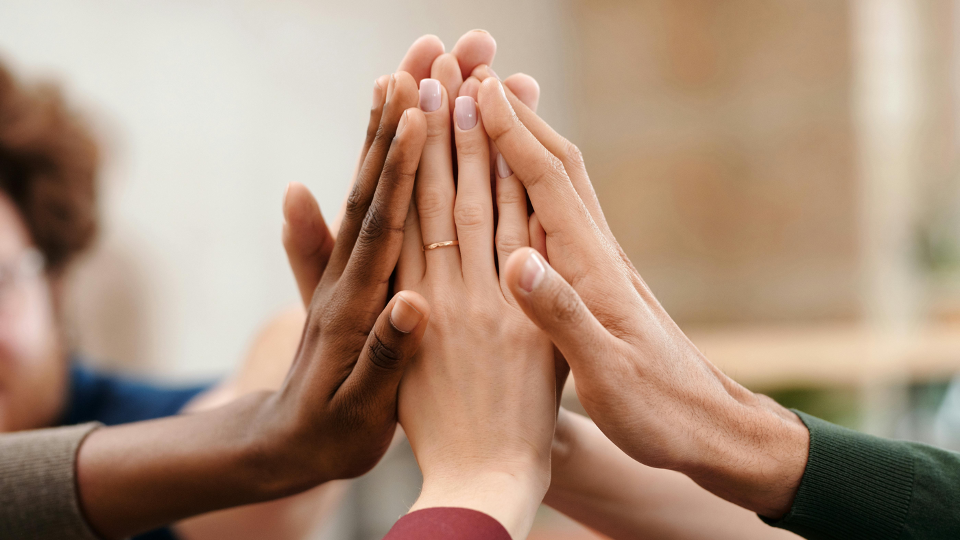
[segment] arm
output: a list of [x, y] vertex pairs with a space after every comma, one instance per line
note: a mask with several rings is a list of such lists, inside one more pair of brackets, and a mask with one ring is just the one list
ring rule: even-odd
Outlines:
[[552, 483], [543, 502], [612, 539], [707, 539], [752, 540], [797, 538], [790, 533], [770, 528], [753, 513], [728, 502], [704, 490], [682, 474], [672, 471], [647, 467], [633, 460], [617, 447], [588, 419], [580, 415], [561, 409], [558, 419], [552, 458]]
[[[283, 538], [302, 538], [333, 512], [340, 503], [347, 487], [345, 481], [326, 484], [290, 498], [211, 513], [176, 524], [178, 534], [188, 540], [228, 537], [236, 539]], [[294, 308], [279, 315], [258, 335], [240, 371], [228, 381], [195, 400], [189, 407], [190, 411], [210, 409], [252, 392], [280, 388], [301, 337], [305, 316], [304, 309]], [[304, 304], [308, 307], [331, 254], [333, 244], [347, 205], [346, 199], [328, 230], [316, 202], [305, 187], [299, 184], [291, 184], [285, 193], [283, 205], [284, 214], [283, 243]], [[435, 60], [442, 55], [444, 64], [456, 70], [472, 71], [476, 65], [492, 63], [496, 48], [493, 38], [485, 31], [470, 31], [460, 38], [451, 53], [445, 54], [443, 44], [434, 36], [423, 36], [411, 45], [397, 69], [412, 74], [416, 81], [429, 76]], [[373, 144], [376, 124], [372, 124], [348, 189], [353, 188], [365, 157]], [[377, 79], [374, 90], [374, 106], [379, 105], [385, 97], [389, 76], [385, 75]]]
[[98, 428], [98, 424], [85, 424], [76, 426], [0, 435], [0, 538], [30, 538], [38, 540], [98, 540], [84, 519], [76, 497], [75, 467], [77, 449], [90, 432]]
[[[826, 445], [817, 444], [816, 432], [797, 415], [764, 396], [752, 393], [723, 374], [690, 342], [657, 301], [609, 230], [578, 151], [489, 76], [480, 85], [479, 100], [487, 131], [526, 188], [546, 236], [547, 261], [533, 250], [517, 250], [506, 263], [507, 280], [523, 311], [549, 334], [569, 363], [576, 380], [580, 400], [605, 435], [632, 458], [646, 465], [679, 471], [710, 492], [772, 520], [798, 520], [813, 478], [840, 478], [857, 467], [856, 437], [845, 431]], [[831, 506], [833, 513], [816, 528], [792, 528], [810, 538], [873, 537], [866, 521], [903, 500], [895, 489], [860, 490], [833, 480], [814, 485], [811, 497]], [[949, 480], [957, 468], [947, 452], [894, 449], [874, 440], [873, 455], [914, 455], [883, 471], [868, 469], [860, 479], [883, 484], [885, 475], [902, 473], [906, 463], [928, 461], [927, 474], [914, 474], [913, 493], [940, 493], [940, 501], [951, 502], [960, 488]], [[929, 527], [956, 531], [955, 511], [945, 509], [927, 516]]]
[[[503, 259], [511, 248], [528, 243], [526, 201], [519, 183], [508, 175], [497, 179], [499, 221], [494, 242], [494, 204], [491, 190], [489, 145], [473, 97], [458, 96], [451, 120], [448, 92], [438, 79], [424, 79], [420, 87], [420, 106], [426, 118], [428, 136], [417, 172], [416, 205], [410, 209], [404, 229], [404, 245], [396, 272], [396, 286], [422, 293], [430, 301], [435, 317], [423, 344], [404, 377], [399, 393], [399, 417], [424, 476], [423, 488], [408, 517], [398, 522], [390, 537], [398, 538], [404, 525], [437, 515], [438, 526], [464, 534], [473, 532], [460, 528], [473, 526], [446, 521], [456, 516], [486, 514], [516, 539], [525, 538], [549, 483], [549, 452], [556, 416], [556, 381], [553, 348], [546, 336], [527, 321], [497, 275], [494, 252]], [[451, 149], [451, 130], [455, 140], [459, 174], [455, 188]], [[429, 247], [456, 239], [460, 244]]]
[[288, 375], [279, 391], [252, 393], [218, 409], [95, 431], [80, 448], [77, 460], [78, 489], [82, 507], [93, 528], [108, 538], [120, 537], [198, 513], [294, 494], [329, 480], [354, 477], [369, 470], [385, 452], [396, 429], [396, 391], [407, 360], [411, 358], [425, 331], [430, 306], [416, 293], [402, 291], [389, 300], [387, 286], [400, 249], [400, 238], [387, 233], [402, 224], [412, 189], [412, 179], [399, 173], [417, 164], [425, 135], [422, 114], [408, 106], [416, 103], [416, 85], [407, 73], [394, 74], [385, 95], [393, 97], [373, 108], [370, 121], [379, 125], [377, 139], [371, 144], [341, 232], [310, 303], [303, 336]]

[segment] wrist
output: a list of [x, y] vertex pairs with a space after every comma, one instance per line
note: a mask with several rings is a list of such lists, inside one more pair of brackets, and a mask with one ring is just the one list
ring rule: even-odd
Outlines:
[[525, 538], [532, 526], [534, 517], [550, 482], [549, 470], [545, 474], [534, 467], [518, 467], [498, 463], [483, 467], [463, 466], [449, 470], [425, 470], [423, 486], [420, 496], [410, 511], [436, 507], [449, 507], [466, 508], [482, 512], [494, 518], [516, 539]]
[[691, 461], [677, 468], [708, 490], [725, 499], [766, 517], [779, 518], [789, 511], [806, 466], [809, 449], [809, 432], [797, 415], [777, 404], [769, 398], [751, 393], [752, 399], [729, 405], [726, 415], [721, 415], [711, 436], [698, 437], [699, 446]]
[[308, 429], [312, 424], [301, 417], [301, 412], [295, 407], [287, 407], [287, 400], [278, 392], [264, 392], [256, 395], [257, 411], [251, 418], [244, 444], [244, 465], [255, 472], [262, 481], [257, 488], [268, 500], [298, 493], [334, 479], [322, 442], [318, 438], [315, 429]]

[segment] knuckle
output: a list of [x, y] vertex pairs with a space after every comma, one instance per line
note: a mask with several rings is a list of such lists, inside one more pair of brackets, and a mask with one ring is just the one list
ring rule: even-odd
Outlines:
[[421, 219], [435, 219], [450, 211], [451, 201], [449, 197], [440, 189], [436, 187], [420, 187], [417, 199], [417, 210]]
[[472, 134], [472, 132], [466, 132], [457, 136], [456, 140], [457, 154], [458, 160], [479, 160], [479, 158], [485, 157], [489, 149], [486, 139]]
[[543, 149], [544, 156], [541, 162], [542, 164], [538, 171], [525, 182], [527, 188], [532, 187], [542, 182], [548, 185], [557, 185], [562, 179], [566, 178], [566, 172], [562, 162], [557, 157], [550, 153], [545, 149]]
[[395, 347], [385, 342], [377, 331], [373, 335], [368, 345], [368, 352], [371, 362], [383, 369], [392, 370], [398, 366], [403, 357], [402, 353]]
[[568, 140], [564, 140], [563, 151], [563, 155], [564, 157], [563, 162], [573, 168], [584, 168], [584, 159], [581, 150], [574, 144]]
[[574, 293], [561, 286], [555, 286], [549, 293], [550, 314], [552, 319], [565, 324], [577, 324], [583, 320], [585, 314], [583, 305]]
[[524, 246], [524, 243], [522, 235], [515, 231], [506, 231], [503, 229], [498, 229], [495, 240], [497, 252], [503, 255], [507, 255], [511, 254], [519, 248]]
[[475, 203], [465, 203], [459, 202], [455, 205], [454, 212], [454, 220], [458, 228], [469, 229], [474, 229], [483, 226], [488, 220], [487, 213], [482, 205]]
[[497, 202], [498, 206], [510, 206], [521, 205], [526, 206], [526, 194], [521, 185], [514, 179], [514, 183], [508, 186], [505, 182], [500, 182], [497, 187]]
[[379, 207], [374, 207], [364, 218], [359, 242], [369, 243], [390, 235], [402, 235], [404, 228], [402, 224], [395, 224]]

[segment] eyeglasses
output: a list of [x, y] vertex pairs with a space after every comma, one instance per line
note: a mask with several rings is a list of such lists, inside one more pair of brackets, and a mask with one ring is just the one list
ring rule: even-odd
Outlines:
[[25, 282], [38, 276], [44, 271], [45, 263], [43, 255], [36, 248], [28, 248], [12, 261], [0, 262], [0, 311], [8, 303], [8, 299], [12, 297], [18, 286]]

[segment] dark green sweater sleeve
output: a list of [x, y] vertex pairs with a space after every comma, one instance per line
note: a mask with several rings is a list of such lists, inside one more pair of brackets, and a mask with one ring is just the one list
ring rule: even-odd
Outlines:
[[801, 412], [796, 412], [810, 431], [810, 448], [808, 462], [793, 505], [787, 515], [779, 521], [764, 520], [769, 524], [788, 530], [810, 540], [830, 539], [856, 540], [933, 539], [960, 539], [960, 454], [922, 444], [882, 439], [837, 426]]

